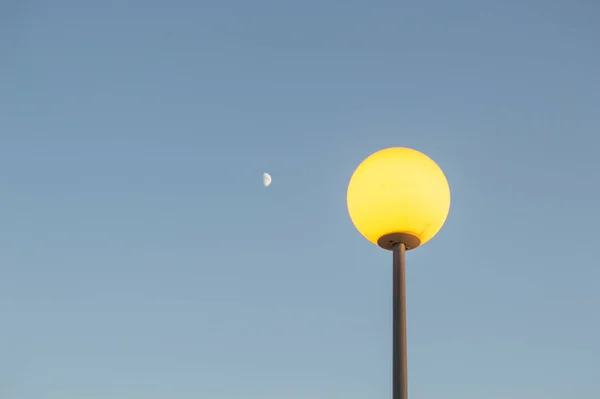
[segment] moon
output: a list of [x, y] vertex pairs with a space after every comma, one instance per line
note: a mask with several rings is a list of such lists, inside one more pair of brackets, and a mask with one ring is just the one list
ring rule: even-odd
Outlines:
[[263, 184], [266, 188], [267, 187], [271, 184], [272, 180], [272, 179], [271, 175], [267, 173], [263, 173]]

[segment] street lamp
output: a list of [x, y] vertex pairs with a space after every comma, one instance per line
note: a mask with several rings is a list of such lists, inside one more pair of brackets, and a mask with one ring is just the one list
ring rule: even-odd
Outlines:
[[405, 251], [416, 248], [433, 238], [445, 223], [450, 207], [450, 190], [444, 173], [436, 163], [426, 155], [416, 150], [403, 147], [394, 147], [381, 150], [369, 156], [356, 168], [350, 180], [347, 192], [347, 207], [353, 223], [359, 232], [370, 241], [385, 249], [393, 251], [393, 399], [408, 399], [407, 369]]

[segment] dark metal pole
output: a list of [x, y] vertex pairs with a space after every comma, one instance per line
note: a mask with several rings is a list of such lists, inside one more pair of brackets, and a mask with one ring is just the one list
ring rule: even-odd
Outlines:
[[397, 243], [393, 245], [393, 399], [408, 399], [407, 349], [406, 322], [406, 289], [405, 266], [405, 255], [406, 247], [404, 243]]

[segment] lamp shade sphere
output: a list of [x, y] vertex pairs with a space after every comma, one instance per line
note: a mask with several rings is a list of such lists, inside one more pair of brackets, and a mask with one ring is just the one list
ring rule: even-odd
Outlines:
[[450, 189], [446, 178], [440, 167], [428, 156], [414, 149], [403, 147], [393, 147], [381, 150], [370, 155], [356, 168], [349, 182], [347, 193], [347, 206], [350, 217], [354, 225], [361, 234], [370, 241], [381, 246], [380, 239], [394, 234], [418, 239], [408, 250], [425, 243], [437, 234], [446, 220], [450, 206]]

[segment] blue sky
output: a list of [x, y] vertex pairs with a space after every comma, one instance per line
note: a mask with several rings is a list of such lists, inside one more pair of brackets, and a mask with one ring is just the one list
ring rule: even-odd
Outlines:
[[[594, 1], [526, 1], [344, 1], [158, 1], [4, 0], [0, 10], [0, 397], [15, 399], [103, 398], [126, 399], [280, 399], [382, 398], [391, 397], [391, 254], [366, 241], [353, 227], [344, 205], [347, 183], [355, 167], [369, 154], [387, 146], [410, 146], [428, 154], [444, 169], [452, 190], [452, 207], [446, 224], [434, 240], [407, 255], [410, 399], [553, 399], [598, 397], [597, 371], [600, 367], [600, 272], [598, 265], [600, 102], [599, 6]], [[274, 177], [268, 190], [260, 183], [265, 170]]]

